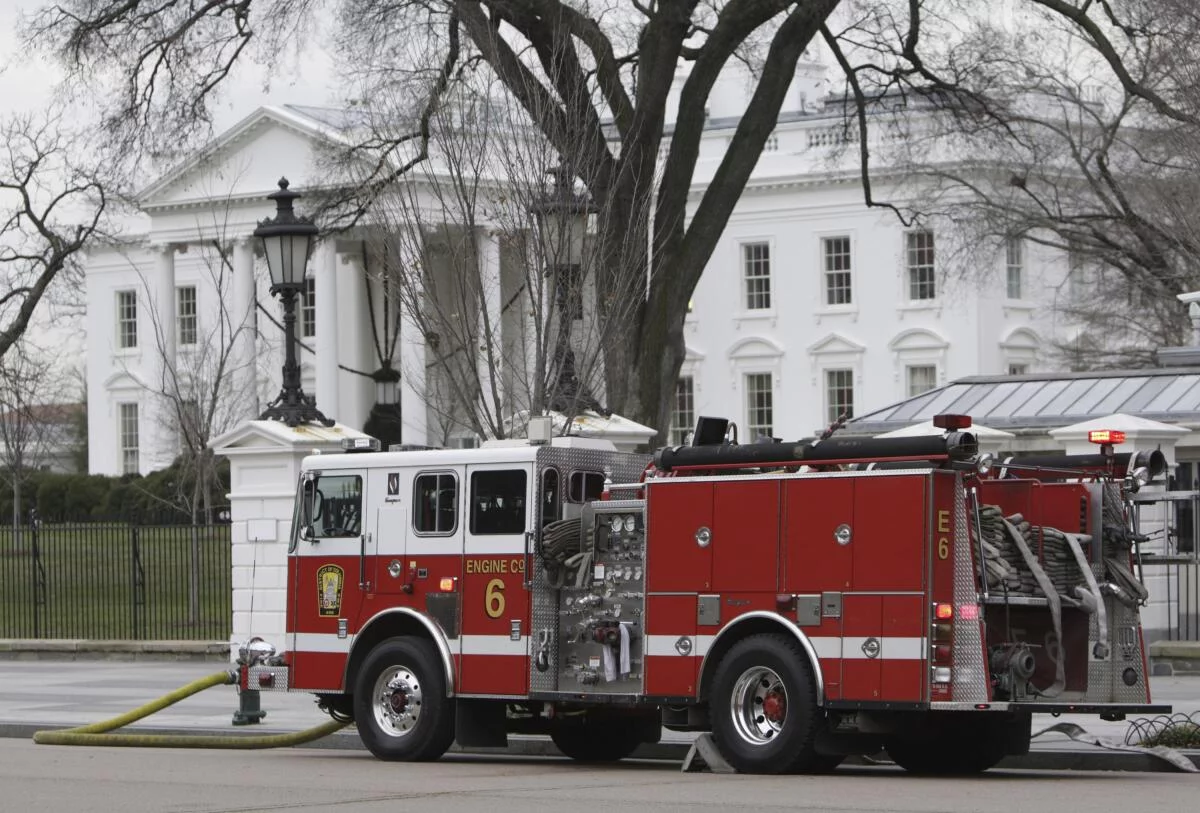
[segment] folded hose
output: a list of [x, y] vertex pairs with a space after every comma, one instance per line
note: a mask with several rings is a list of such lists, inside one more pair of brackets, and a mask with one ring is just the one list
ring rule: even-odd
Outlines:
[[208, 688], [220, 685], [235, 685], [238, 681], [237, 671], [225, 670], [194, 681], [134, 710], [105, 721], [68, 729], [36, 731], [32, 739], [38, 744], [143, 747], [211, 748], [232, 749], [261, 749], [293, 746], [316, 740], [333, 733], [347, 726], [348, 722], [331, 721], [304, 731], [269, 735], [181, 735], [175, 734], [107, 733], [145, 717]]

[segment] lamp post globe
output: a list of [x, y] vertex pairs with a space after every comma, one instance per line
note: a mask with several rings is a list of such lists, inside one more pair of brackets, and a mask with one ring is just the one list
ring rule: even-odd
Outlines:
[[261, 240], [271, 280], [270, 293], [279, 297], [282, 304], [285, 348], [281, 392], [259, 417], [264, 420], [280, 420], [292, 427], [314, 421], [330, 427], [335, 422], [318, 411], [314, 397], [304, 395], [296, 352], [296, 298], [304, 288], [306, 268], [312, 244], [319, 231], [311, 219], [296, 216], [292, 201], [302, 196], [290, 190], [287, 178], [279, 180], [279, 190], [267, 197], [276, 202], [276, 216], [259, 222], [253, 234]]

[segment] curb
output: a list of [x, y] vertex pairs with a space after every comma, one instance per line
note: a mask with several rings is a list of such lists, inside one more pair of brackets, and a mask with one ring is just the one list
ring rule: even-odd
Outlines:
[[[1035, 746], [1025, 755], [1005, 757], [995, 768], [1001, 770], [1038, 771], [1176, 772], [1166, 762], [1146, 754], [1096, 749], [1039, 749]], [[454, 743], [449, 750], [449, 754], [482, 755], [506, 757], [566, 759], [549, 739], [529, 736], [511, 736], [507, 748], [463, 748]], [[630, 759], [676, 762], [682, 764], [690, 749], [690, 743], [661, 743], [640, 745]], [[342, 731], [320, 740], [296, 746], [297, 748], [366, 751], [357, 733]], [[151, 734], [230, 736], [228, 729], [192, 729], [127, 726], [123, 731]], [[60, 729], [68, 726], [0, 723], [0, 738], [31, 739], [36, 731]], [[895, 767], [883, 754], [876, 756], [848, 756], [842, 764], [846, 766]], [[292, 733], [284, 729], [263, 728], [250, 730], [243, 728], [244, 736], [264, 734]], [[1200, 768], [1200, 749], [1181, 752]]]
[[219, 662], [230, 663], [230, 643], [226, 641], [114, 640], [63, 639], [0, 639], [0, 660], [53, 661], [101, 660], [122, 661]]

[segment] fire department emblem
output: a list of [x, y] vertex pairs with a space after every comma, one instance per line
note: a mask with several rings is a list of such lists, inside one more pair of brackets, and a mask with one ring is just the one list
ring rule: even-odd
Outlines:
[[691, 654], [693, 647], [692, 641], [690, 637], [685, 636], [678, 638], [674, 645], [674, 647], [677, 653], [684, 656]]
[[861, 650], [867, 658], [873, 659], [879, 656], [881, 649], [881, 644], [877, 638], [871, 637], [866, 639], [862, 645]]
[[339, 616], [342, 600], [344, 573], [341, 567], [334, 565], [324, 565], [317, 570], [318, 593], [319, 616]]
[[390, 497], [398, 496], [400, 488], [400, 477], [399, 472], [389, 472], [387, 479], [387, 495]]

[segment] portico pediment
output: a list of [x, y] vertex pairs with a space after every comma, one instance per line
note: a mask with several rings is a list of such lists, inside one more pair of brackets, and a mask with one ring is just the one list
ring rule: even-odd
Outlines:
[[150, 214], [156, 210], [211, 205], [215, 200], [224, 205], [234, 199], [260, 199], [276, 189], [279, 178], [286, 176], [295, 188], [307, 187], [315, 178], [315, 155], [320, 148], [337, 142], [340, 138], [338, 131], [318, 120], [289, 107], [263, 107], [217, 137], [211, 144], [143, 190], [138, 197], [141, 208]]

